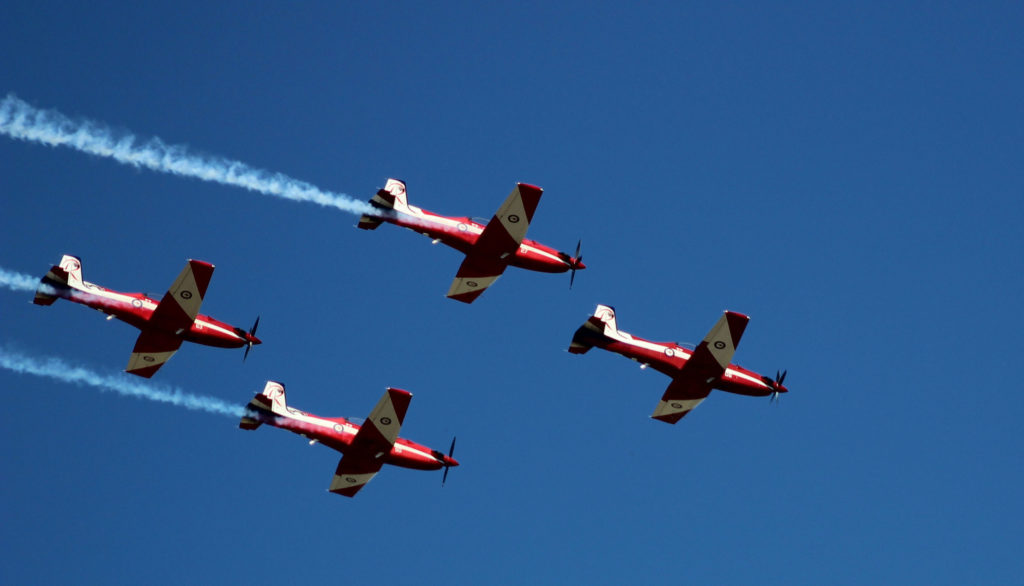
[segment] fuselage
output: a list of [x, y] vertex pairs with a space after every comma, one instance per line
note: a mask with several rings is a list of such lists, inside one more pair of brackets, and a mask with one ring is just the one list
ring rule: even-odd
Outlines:
[[[361, 426], [345, 418], [323, 418], [286, 406], [289, 416], [281, 416], [262, 412], [251, 415], [260, 422], [296, 433], [345, 454]], [[383, 456], [385, 463], [405, 468], [424, 470], [436, 470], [446, 466], [458, 466], [458, 462], [449, 456], [420, 444], [398, 437], [389, 454]]]
[[188, 331], [171, 331], [150, 319], [160, 302], [142, 293], [127, 293], [115, 291], [87, 282], [82, 282], [83, 288], [69, 288], [60, 290], [55, 293], [61, 297], [97, 310], [142, 330], [155, 329], [164, 330], [187, 341], [210, 346], [229, 348], [244, 347], [247, 343], [260, 344], [260, 340], [243, 330], [202, 314], [198, 314]]
[[[690, 358], [693, 351], [673, 342], [655, 342], [636, 337], [621, 331], [617, 331], [618, 340], [609, 338], [595, 339], [593, 344], [599, 347], [622, 355], [674, 378]], [[713, 383], [713, 388], [732, 393], [750, 396], [770, 396], [774, 391], [786, 392], [785, 387], [774, 387], [763, 380], [762, 376], [755, 372], [735, 364], [729, 364], [724, 374]]]
[[[468, 255], [487, 224], [467, 217], [447, 217], [409, 205], [409, 213], [393, 210], [382, 211], [377, 217], [383, 221], [404, 227], [427, 236], [433, 240], [441, 242]], [[509, 265], [540, 272], [562, 273], [572, 269], [572, 256], [535, 241], [524, 238], [519, 247], [511, 258], [505, 259]], [[586, 267], [579, 263], [576, 268], [582, 269]]]

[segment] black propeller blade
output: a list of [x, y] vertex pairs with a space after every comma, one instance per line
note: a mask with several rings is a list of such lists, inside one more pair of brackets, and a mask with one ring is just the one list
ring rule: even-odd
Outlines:
[[577, 268], [582, 262], [582, 257], [580, 256], [581, 242], [581, 238], [577, 244], [576, 250], [570, 265], [571, 274], [570, 283], [570, 289], [572, 288]]
[[[250, 329], [248, 333], [250, 336], [254, 336], [258, 327], [260, 319], [260, 316], [258, 316], [255, 321], [253, 325]], [[249, 353], [253, 346], [253, 342], [247, 340], [246, 349], [243, 356], [243, 362], [245, 361]]]
[[[773, 382], [773, 386], [776, 387], [781, 386], [786, 377], [787, 372], [788, 371], [784, 370], [780, 372], [778, 370], [776, 376]], [[770, 403], [778, 403], [780, 394], [778, 390], [775, 390], [770, 397]]]
[[[444, 471], [442, 481], [442, 487], [444, 486], [449, 470], [450, 466], [446, 463], [444, 467]], [[453, 436], [453, 439], [449, 450], [448, 457], [451, 458], [453, 454], [456, 440], [456, 437]]]

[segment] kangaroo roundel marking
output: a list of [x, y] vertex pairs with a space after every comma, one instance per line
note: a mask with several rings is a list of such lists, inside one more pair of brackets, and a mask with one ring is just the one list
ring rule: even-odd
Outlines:
[[339, 424], [335, 424], [333, 430], [339, 433], [343, 433], [343, 427]]
[[666, 356], [670, 357], [674, 357], [675, 353], [673, 349], [669, 348], [666, 348], [664, 352]]
[[726, 343], [720, 340], [719, 340], [715, 342], [714, 343], [714, 347], [719, 350], [721, 350], [725, 348], [726, 347]]
[[682, 404], [681, 404], [677, 402], [674, 402], [670, 404], [671, 406], [672, 407], [676, 409], [680, 409], [683, 407]]
[[463, 232], [467, 230], [469, 228], [468, 227], [465, 223], [461, 223], [461, 221], [457, 226], [458, 230]]
[[381, 417], [379, 421], [382, 425], [389, 425], [392, 423], [392, 419], [388, 417], [384, 416], [386, 417]]
[[185, 290], [180, 292], [180, 295], [182, 298], [187, 300], [192, 298], [193, 295], [191, 291]]
[[474, 288], [478, 286], [478, 283], [475, 281], [466, 281], [465, 285], [466, 284], [469, 288], [470, 287]]
[[351, 477], [345, 477], [345, 481], [351, 484], [355, 484], [357, 481], [355, 478]]
[[512, 214], [507, 217], [507, 218], [510, 223], [517, 223], [520, 221], [520, 217], [516, 214]]
[[152, 356], [147, 355], [142, 357], [143, 361], [148, 362], [154, 362], [155, 360], [156, 359]]
[[133, 307], [137, 308], [141, 308], [143, 304], [141, 300], [137, 299], [133, 299], [131, 303]]

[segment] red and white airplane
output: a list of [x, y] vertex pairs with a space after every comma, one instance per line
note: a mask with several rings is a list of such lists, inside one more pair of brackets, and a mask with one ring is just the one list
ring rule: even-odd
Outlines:
[[238, 427], [248, 430], [256, 429], [263, 423], [291, 431], [310, 439], [310, 444], [321, 443], [343, 454], [329, 488], [330, 492], [352, 498], [377, 474], [384, 464], [423, 470], [445, 469], [442, 485], [446, 479], [449, 468], [460, 464], [451, 457], [456, 443], [453, 439], [448, 455], [397, 436], [412, 396], [408, 391], [389, 387], [361, 426], [345, 418], [323, 418], [289, 407], [286, 402], [285, 389], [282, 383], [268, 381], [263, 391], [248, 404], [247, 410]]
[[760, 375], [730, 362], [750, 317], [727, 310], [700, 344], [693, 351], [671, 342], [652, 342], [618, 330], [614, 308], [599, 304], [594, 314], [575, 332], [569, 349], [570, 353], [583, 354], [594, 346], [620, 354], [642, 364], [641, 368], [652, 367], [673, 379], [651, 417], [669, 423], [674, 424], [702, 402], [713, 389], [749, 396], [771, 396], [773, 400], [789, 390], [783, 385], [785, 372], [777, 373], [775, 379]]
[[107, 320], [117, 318], [141, 330], [126, 369], [129, 373], [149, 378], [175, 353], [184, 341], [219, 347], [231, 348], [246, 347], [246, 356], [253, 345], [262, 343], [255, 335], [259, 317], [248, 332], [198, 313], [215, 266], [202, 261], [190, 260], [167, 292], [159, 302], [142, 293], [124, 293], [111, 290], [82, 280], [82, 263], [76, 256], [64, 255], [58, 265], [52, 267], [39, 284], [33, 302], [39, 305], [51, 305], [60, 297], [98, 310], [108, 315]]
[[380, 212], [361, 216], [358, 227], [367, 230], [376, 229], [383, 221], [410, 229], [430, 237], [434, 243], [442, 242], [466, 255], [447, 294], [450, 298], [470, 304], [510, 266], [542, 272], [557, 273], [572, 271], [570, 287], [576, 271], [586, 268], [579, 254], [579, 242], [574, 256], [525, 238], [528, 227], [543, 191], [538, 187], [519, 182], [491, 220], [485, 224], [466, 217], [448, 217], [439, 215], [408, 204], [405, 183], [395, 179], [388, 179], [387, 183], [369, 202]]

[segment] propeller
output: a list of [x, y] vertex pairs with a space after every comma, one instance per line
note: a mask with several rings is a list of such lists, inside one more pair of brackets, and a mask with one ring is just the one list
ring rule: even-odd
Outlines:
[[770, 397], [770, 403], [777, 403], [779, 400], [779, 393], [778, 389], [782, 384], [786, 377], [787, 371], [783, 370], [781, 373], [777, 370], [776, 376], [774, 380], [770, 379], [768, 381], [773, 387], [775, 389], [772, 393]]
[[[444, 486], [450, 467], [445, 460], [444, 471], [442, 481], [442, 487]], [[453, 436], [453, 440], [452, 440], [448, 455], [448, 458], [451, 458], [453, 454], [456, 440], [456, 437]]]
[[582, 266], [582, 258], [580, 255], [581, 239], [579, 239], [577, 245], [574, 255], [570, 261], [571, 278], [570, 279], [570, 290], [574, 282], [575, 275], [578, 268]]
[[[259, 315], [252, 326], [248, 332], [249, 336], [253, 336], [254, 338], [260, 319]], [[243, 362], [245, 361], [248, 355], [254, 344], [251, 340], [247, 338], [247, 342], [246, 349], [243, 356]]]

